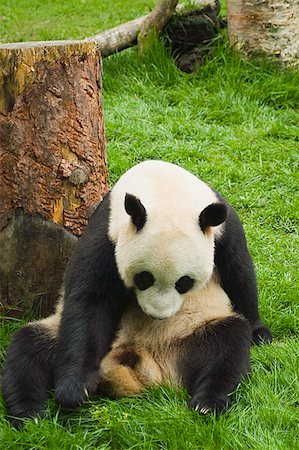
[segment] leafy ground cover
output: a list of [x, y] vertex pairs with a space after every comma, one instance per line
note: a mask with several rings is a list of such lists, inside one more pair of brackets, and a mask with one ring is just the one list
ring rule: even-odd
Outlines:
[[[216, 418], [212, 415], [203, 417], [187, 408], [187, 393], [167, 387], [151, 390], [136, 398], [114, 401], [99, 399], [91, 401], [75, 412], [60, 411], [52, 398], [49, 403], [46, 419], [31, 424], [18, 433], [5, 422], [5, 406], [0, 401], [0, 449], [133, 449], [225, 449], [292, 450], [297, 448], [298, 398], [298, 271], [299, 173], [298, 169], [299, 139], [299, 74], [294, 70], [286, 70], [259, 59], [245, 60], [230, 50], [224, 35], [216, 43], [213, 57], [192, 76], [179, 71], [161, 44], [154, 43], [150, 52], [142, 59], [134, 48], [104, 60], [104, 99], [110, 183], [114, 183], [122, 173], [139, 160], [157, 158], [180, 164], [215, 187], [234, 205], [244, 224], [250, 249], [254, 258], [259, 282], [261, 315], [275, 335], [274, 344], [252, 348], [252, 373], [235, 392], [235, 402], [230, 413]], [[0, 6], [0, 28], [5, 21], [5, 33], [0, 30], [4, 41], [82, 37], [145, 13], [154, 2], [124, 1], [103, 2], [71, 0], [66, 2], [14, 1], [3, 0]], [[1, 358], [3, 362], [7, 343], [12, 333], [21, 323], [14, 320], [1, 320]]]

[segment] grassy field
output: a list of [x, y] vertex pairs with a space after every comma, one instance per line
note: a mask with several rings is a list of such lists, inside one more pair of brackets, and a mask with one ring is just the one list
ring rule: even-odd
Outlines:
[[[111, 185], [127, 169], [137, 162], [149, 158], [157, 158], [180, 164], [218, 189], [234, 206], [242, 219], [255, 263], [259, 282], [261, 315], [275, 335], [274, 344], [252, 349], [252, 374], [237, 390], [232, 411], [217, 418], [212, 415], [203, 417], [187, 408], [188, 394], [167, 387], [149, 391], [137, 398], [112, 401], [101, 399], [90, 401], [76, 412], [66, 412], [58, 409], [53, 399], [49, 403], [46, 419], [30, 424], [19, 433], [6, 423], [4, 404], [0, 401], [0, 449], [7, 449], [192, 449], [218, 450], [223, 449], [292, 450], [298, 448], [298, 329], [298, 287], [299, 157], [299, 74], [259, 60], [246, 61], [230, 51], [225, 36], [215, 46], [214, 57], [194, 75], [187, 75], [177, 70], [163, 47], [157, 43], [143, 59], [132, 49], [104, 60], [104, 105], [107, 134], [109, 172]], [[0, 7], [0, 41], [43, 39], [80, 38], [147, 12], [154, 1], [117, 1], [97, 2], [93, 0], [48, 1], [2, 0]], [[12, 333], [21, 323], [7, 319], [1, 321], [1, 362], [4, 358], [6, 345]]]

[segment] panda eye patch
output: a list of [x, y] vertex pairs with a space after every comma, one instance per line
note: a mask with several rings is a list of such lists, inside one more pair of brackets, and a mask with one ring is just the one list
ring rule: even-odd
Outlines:
[[150, 272], [144, 271], [139, 273], [134, 276], [134, 280], [136, 287], [140, 290], [145, 290], [152, 286], [153, 285], [155, 280], [153, 276]]
[[175, 283], [175, 287], [177, 291], [181, 294], [183, 294], [187, 292], [192, 288], [194, 284], [194, 280], [188, 276], [183, 276]]

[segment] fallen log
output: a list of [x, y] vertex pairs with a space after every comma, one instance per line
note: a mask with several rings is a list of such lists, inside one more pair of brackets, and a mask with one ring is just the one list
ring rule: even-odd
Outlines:
[[138, 48], [141, 53], [144, 53], [148, 45], [151, 40], [151, 35], [159, 35], [161, 31], [165, 28], [173, 14], [179, 0], [160, 0], [155, 7], [142, 23], [138, 34], [137, 41]]
[[[137, 44], [137, 38], [141, 28], [141, 26], [151, 13], [141, 17], [95, 35], [88, 39], [94, 40], [98, 43], [102, 56], [104, 57], [120, 51]], [[206, 5], [210, 5], [214, 8], [218, 8], [217, 0], [194, 0], [194, 8], [201, 8]], [[184, 4], [179, 4], [176, 8], [176, 12], [180, 12], [185, 8]]]
[[96, 42], [66, 41], [64, 42], [9, 44], [0, 46], [0, 249], [0, 298], [4, 311], [30, 308], [44, 316], [50, 311], [58, 296], [64, 268], [69, 256], [91, 213], [108, 189], [104, 125], [101, 96], [101, 60]]

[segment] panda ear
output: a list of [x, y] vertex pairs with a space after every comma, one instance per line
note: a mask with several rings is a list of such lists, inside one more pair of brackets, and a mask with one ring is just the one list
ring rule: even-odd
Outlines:
[[132, 222], [135, 226], [137, 231], [141, 230], [143, 227], [146, 221], [146, 211], [143, 205], [139, 199], [133, 195], [131, 194], [126, 193], [125, 198], [124, 206], [127, 213], [131, 218]]
[[218, 202], [220, 203], [213, 203], [206, 207], [201, 213], [199, 217], [199, 223], [201, 228], [203, 232], [209, 227], [213, 227], [219, 225], [225, 221], [228, 215], [228, 209], [225, 203], [224, 203]]

